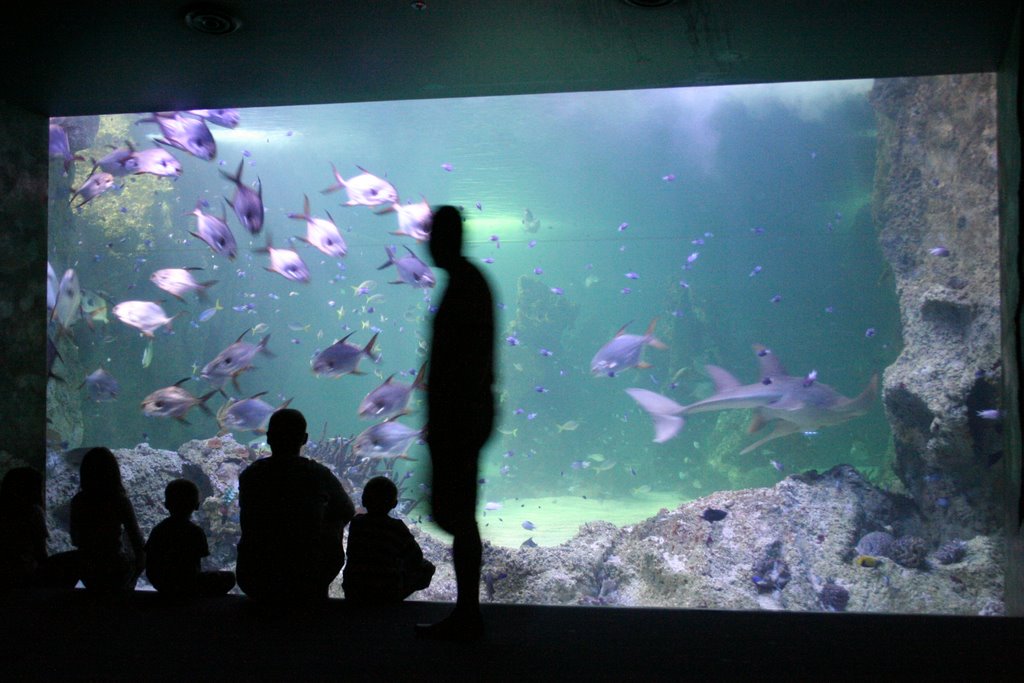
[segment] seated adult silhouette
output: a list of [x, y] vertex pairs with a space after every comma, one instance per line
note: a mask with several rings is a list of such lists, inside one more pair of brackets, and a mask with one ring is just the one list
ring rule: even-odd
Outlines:
[[239, 587], [250, 597], [266, 603], [285, 607], [307, 605], [326, 600], [329, 586], [344, 565], [343, 530], [355, 513], [353, 504], [339, 481], [328, 468], [298, 454], [308, 439], [305, 417], [296, 409], [280, 409], [271, 416], [266, 434], [272, 456], [258, 460], [247, 467], [239, 476], [239, 496], [241, 533], [237, 548], [236, 576]]

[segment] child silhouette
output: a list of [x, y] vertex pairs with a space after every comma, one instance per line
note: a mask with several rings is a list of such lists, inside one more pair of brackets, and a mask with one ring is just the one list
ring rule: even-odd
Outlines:
[[207, 539], [202, 529], [190, 519], [193, 512], [199, 508], [199, 491], [194, 483], [185, 479], [175, 479], [165, 487], [165, 506], [171, 515], [155, 526], [146, 544], [146, 571], [148, 579], [159, 592], [174, 597], [225, 595], [235, 584], [234, 573], [229, 571], [201, 571], [200, 559], [209, 555]]
[[347, 553], [348, 561], [344, 569], [343, 584], [346, 599], [353, 602], [378, 604], [400, 602], [414, 592], [428, 587], [436, 567], [424, 558], [421, 549], [404, 522], [389, 516], [389, 512], [396, 507], [398, 494], [396, 485], [388, 477], [378, 476], [368, 481], [363, 490], [362, 503], [366, 513], [356, 515], [350, 524]]

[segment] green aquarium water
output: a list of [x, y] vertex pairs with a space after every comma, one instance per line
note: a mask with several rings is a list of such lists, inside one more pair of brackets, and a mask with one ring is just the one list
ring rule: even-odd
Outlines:
[[[232, 437], [247, 454], [207, 492], [230, 518], [232, 476], [248, 459], [265, 455], [264, 418], [234, 426], [226, 417], [232, 401], [256, 397], [272, 409], [288, 403], [308, 418], [311, 457], [331, 451], [338, 477], [357, 484], [369, 473], [387, 472], [402, 486], [401, 514], [430, 533], [428, 451], [415, 437], [399, 452], [359, 463], [348, 441], [376, 423], [357, 414], [362, 399], [387, 380], [411, 384], [429, 352], [431, 318], [446, 276], [434, 269], [435, 288], [402, 282], [387, 250], [431, 264], [423, 234], [400, 234], [400, 216], [421, 204], [461, 206], [467, 232], [467, 256], [488, 278], [496, 300], [499, 420], [482, 456], [478, 516], [484, 540], [509, 549], [563, 544], [589, 521], [628, 526], [718, 492], [773, 487], [791, 475], [848, 464], [879, 488], [900, 488], [893, 470], [892, 434], [880, 399], [882, 374], [903, 347], [896, 290], [871, 214], [878, 134], [867, 81], [840, 82], [555, 94], [243, 109], [221, 122], [185, 112], [118, 114], [53, 120], [70, 134], [72, 160], [52, 152], [48, 257], [59, 292], [49, 328], [59, 354], [52, 371], [66, 381], [50, 388], [48, 445], [54, 455], [92, 445], [174, 452], [193, 439], [219, 446]], [[316, 355], [341, 338], [361, 348], [376, 340], [356, 372], [335, 378], [313, 372]], [[594, 369], [595, 356], [619, 334], [636, 335], [642, 345], [638, 363]], [[236, 341], [261, 347], [235, 376], [204, 377], [204, 368]], [[203, 242], [197, 213], [223, 218], [237, 245], [234, 259]], [[253, 235], [228, 204], [247, 188], [265, 208], [261, 231]], [[163, 416], [146, 398], [177, 383], [191, 409]], [[346, 253], [317, 248], [303, 213], [336, 229]], [[173, 293], [157, 285], [156, 271], [185, 268], [200, 288]], [[786, 406], [793, 423], [763, 409], [783, 395], [786, 381], [815, 396]], [[425, 393], [417, 389], [399, 422], [416, 431], [423, 426]], [[72, 269], [83, 296], [62, 311], [62, 276]], [[125, 302], [155, 302], [171, 321], [134, 303], [134, 323]], [[649, 400], [663, 400], [662, 428], [657, 431]], [[856, 408], [836, 419], [829, 411], [861, 396]], [[302, 264], [272, 272], [272, 264], [298, 255]], [[130, 155], [156, 149], [144, 170]], [[719, 401], [684, 413], [675, 409], [713, 397]], [[99, 179], [101, 158], [115, 172]]]

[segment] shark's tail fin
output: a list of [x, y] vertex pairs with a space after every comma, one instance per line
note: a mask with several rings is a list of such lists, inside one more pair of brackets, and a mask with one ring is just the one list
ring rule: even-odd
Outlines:
[[685, 408], [668, 398], [664, 396], [648, 390], [637, 388], [629, 388], [625, 390], [653, 420], [655, 429], [654, 443], [662, 443], [676, 436], [686, 423], [680, 415]]
[[857, 415], [862, 414], [867, 411], [870, 406], [874, 401], [878, 391], [878, 376], [876, 372], [872, 377], [869, 383], [861, 393], [857, 397], [850, 399], [843, 407], [845, 412]]

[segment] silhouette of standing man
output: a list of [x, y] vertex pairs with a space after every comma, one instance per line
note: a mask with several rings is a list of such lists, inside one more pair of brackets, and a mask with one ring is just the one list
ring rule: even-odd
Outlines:
[[457, 602], [453, 612], [442, 621], [429, 625], [416, 625], [419, 637], [452, 640], [472, 640], [482, 636], [483, 626], [479, 601], [482, 548], [476, 513], [479, 452], [491, 434], [495, 418], [494, 379], [494, 306], [491, 291], [482, 273], [462, 255], [463, 227], [461, 212], [451, 206], [442, 206], [433, 215], [429, 248], [434, 264], [448, 273], [449, 280], [434, 318], [427, 384], [427, 440], [432, 464], [432, 513], [434, 521], [453, 536], [453, 560], [457, 585]]

